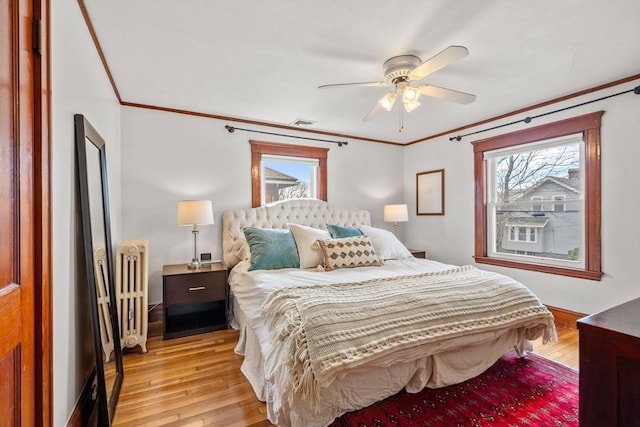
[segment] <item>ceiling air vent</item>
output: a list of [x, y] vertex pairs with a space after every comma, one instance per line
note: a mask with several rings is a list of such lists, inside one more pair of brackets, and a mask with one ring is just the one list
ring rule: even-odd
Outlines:
[[306, 119], [301, 119], [299, 118], [292, 122], [291, 125], [299, 127], [306, 127], [315, 125], [317, 122], [317, 121]]

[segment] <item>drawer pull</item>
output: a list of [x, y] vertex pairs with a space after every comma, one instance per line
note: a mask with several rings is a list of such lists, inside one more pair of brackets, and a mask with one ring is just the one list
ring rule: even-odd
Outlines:
[[191, 287], [190, 286], [189, 291], [195, 291], [204, 290], [207, 288], [204, 286], [200, 286], [196, 287]]

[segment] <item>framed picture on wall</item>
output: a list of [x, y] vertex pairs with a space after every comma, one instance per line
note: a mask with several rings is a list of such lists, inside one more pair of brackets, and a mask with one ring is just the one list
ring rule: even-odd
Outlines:
[[416, 215], [444, 215], [445, 211], [444, 202], [444, 169], [440, 169], [423, 172], [416, 173]]

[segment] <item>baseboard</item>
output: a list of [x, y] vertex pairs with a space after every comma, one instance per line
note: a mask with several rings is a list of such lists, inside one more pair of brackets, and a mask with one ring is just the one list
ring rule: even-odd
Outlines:
[[554, 315], [556, 327], [574, 330], [577, 330], [577, 320], [588, 315], [579, 313], [568, 310], [547, 305], [548, 310]]
[[88, 377], [82, 389], [72, 413], [67, 424], [67, 427], [83, 427], [89, 425], [90, 421], [95, 405], [95, 401], [92, 397], [96, 372], [94, 367]]
[[150, 323], [160, 321], [164, 320], [163, 319], [163, 303], [158, 303], [156, 304], [150, 305], [148, 311], [148, 322]]

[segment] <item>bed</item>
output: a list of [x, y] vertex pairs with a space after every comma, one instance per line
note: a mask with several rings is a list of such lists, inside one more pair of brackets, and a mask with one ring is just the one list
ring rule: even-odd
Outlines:
[[[543, 336], [543, 342], [556, 339], [553, 316], [527, 288], [508, 277], [467, 266], [456, 266], [413, 257], [390, 232], [372, 227], [369, 211], [338, 208], [319, 200], [298, 199], [257, 208], [231, 210], [223, 213], [223, 252], [225, 264], [230, 268], [231, 322], [240, 332], [235, 352], [245, 357], [241, 369], [259, 400], [266, 402], [268, 420], [279, 426], [325, 426], [344, 413], [365, 407], [405, 389], [410, 392], [462, 382], [483, 372], [513, 347], [523, 357], [531, 348], [531, 341]], [[264, 245], [265, 234], [270, 239], [286, 239]]]

